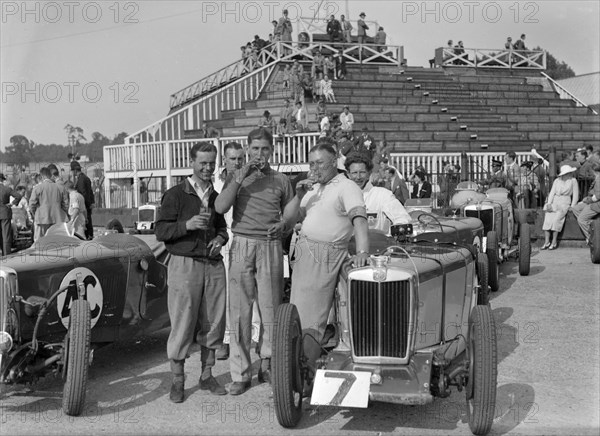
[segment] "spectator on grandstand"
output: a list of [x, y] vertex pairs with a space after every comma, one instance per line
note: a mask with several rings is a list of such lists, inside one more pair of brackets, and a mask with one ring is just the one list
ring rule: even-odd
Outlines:
[[526, 46], [525, 45], [525, 41], [526, 35], [522, 33], [520, 39], [515, 42], [513, 46], [514, 50], [527, 50]]
[[219, 138], [220, 134], [218, 130], [211, 126], [210, 126], [205, 122], [203, 122], [200, 134], [200, 137], [204, 139], [205, 138]]
[[289, 64], [286, 64], [282, 73], [282, 88], [287, 91], [290, 87], [290, 82], [292, 71]]
[[343, 34], [343, 39], [345, 43], [350, 44], [352, 43], [352, 39], [351, 32], [353, 28], [353, 27], [350, 21], [345, 19], [345, 15], [341, 15], [340, 22]]
[[263, 115], [259, 121], [258, 126], [260, 128], [264, 128], [268, 130], [271, 135], [275, 130], [276, 126], [276, 122], [269, 110], [264, 110]]
[[374, 139], [368, 132], [368, 128], [363, 126], [362, 134], [359, 138], [359, 146], [363, 148], [363, 152], [368, 153], [369, 157], [372, 159], [375, 152], [376, 144]]
[[583, 148], [587, 151], [588, 155], [588, 157], [592, 156], [593, 152], [593, 146], [590, 144], [585, 144]]
[[[280, 40], [289, 44], [292, 40], [292, 24], [288, 16], [288, 10], [284, 8], [283, 12], [283, 16], [279, 19], [278, 24], [278, 28], [280, 35]], [[288, 48], [283, 48], [284, 55], [291, 53], [291, 50]]]
[[337, 79], [340, 80], [344, 80], [347, 74], [346, 60], [343, 54], [343, 50], [340, 50], [337, 55], [335, 60], [336, 66], [336, 71]]
[[378, 52], [382, 52], [386, 50], [387, 49], [386, 44], [385, 46], [386, 42], [387, 35], [385, 32], [383, 27], [379, 27], [377, 34], [376, 32], [375, 40], [375, 44], [377, 44], [376, 48]]
[[332, 57], [328, 56], [324, 58], [323, 64], [324, 74], [328, 76], [333, 79], [335, 78], [336, 72], [336, 65]]
[[331, 15], [329, 21], [328, 19], [326, 30], [329, 37], [330, 42], [332, 43], [340, 39], [340, 35], [342, 31], [341, 25], [339, 21], [337, 19], [336, 20], [334, 15]]
[[320, 129], [320, 137], [322, 138], [328, 136], [329, 136], [331, 128], [329, 115], [326, 112], [321, 118], [319, 123]]
[[292, 71], [293, 75], [294, 73], [298, 76], [302, 78], [304, 75], [304, 67], [297, 61], [299, 60], [294, 60], [292, 67]]
[[318, 73], [320, 74], [313, 76], [312, 95], [313, 101], [317, 101], [323, 97], [323, 77], [322, 73]]
[[345, 156], [352, 152], [360, 152], [365, 150], [359, 143], [359, 138], [355, 137], [353, 130], [348, 130], [344, 139], [340, 141], [338, 146], [341, 154]]
[[321, 87], [323, 94], [324, 97], [327, 102], [336, 103], [335, 95], [332, 86], [332, 82], [329, 77], [330, 76], [325, 75], [321, 81]]
[[273, 36], [273, 42], [277, 42], [281, 40], [281, 30], [278, 26], [278, 22], [275, 20], [274, 19], [271, 23], [273, 26], [272, 34]]
[[259, 52], [267, 45], [266, 41], [259, 37], [259, 35], [255, 35], [254, 38], [253, 44], [254, 44], [258, 52]]
[[317, 102], [316, 111], [317, 109], [316, 118], [317, 122], [320, 122], [321, 118], [326, 114], [327, 110], [326, 104], [324, 100], [325, 99], [321, 99]]
[[507, 37], [507, 40], [505, 44], [505, 49], [510, 50], [512, 50], [512, 39], [509, 35], [509, 37]]
[[308, 117], [307, 110], [299, 100], [296, 104], [296, 108], [293, 114], [293, 119], [296, 121], [297, 129], [303, 132], [308, 130]]
[[303, 77], [301, 84], [303, 92], [303, 102], [307, 99], [311, 99], [312, 102], [314, 102], [313, 95], [313, 87], [314, 85], [313, 80], [307, 72]]
[[594, 162], [600, 163], [600, 150], [596, 150], [592, 152], [592, 157], [591, 155], [590, 160], [592, 160]]
[[431, 184], [427, 180], [427, 176], [425, 172], [420, 170], [416, 170], [414, 174], [413, 179], [413, 187], [412, 191], [411, 198], [418, 198], [416, 199], [425, 198], [431, 198], [432, 190]]
[[379, 171], [380, 165], [383, 160], [389, 161], [391, 158], [390, 152], [390, 148], [385, 140], [381, 140], [376, 144], [376, 148], [372, 159], [374, 172]]
[[299, 74], [292, 73], [290, 77], [290, 88], [291, 96], [295, 104], [296, 101], [304, 101], [304, 89], [302, 81], [303, 77], [298, 75]]
[[358, 35], [358, 44], [362, 44], [366, 43], [367, 36], [366, 32], [369, 28], [366, 24], [364, 20], [366, 18], [366, 14], [363, 12], [359, 15], [360, 19], [357, 21]]
[[545, 238], [545, 242], [541, 249], [543, 250], [548, 249], [553, 250], [557, 248], [557, 238], [564, 225], [565, 217], [570, 207], [575, 207], [578, 202], [579, 192], [579, 188], [576, 180], [573, 176], [577, 168], [567, 165], [562, 165], [557, 178], [555, 179], [546, 204], [543, 209], [546, 213], [544, 219], [543, 227]]
[[324, 73], [324, 58], [319, 50], [316, 50], [316, 51], [313, 58], [311, 69], [311, 76], [313, 77], [317, 77], [319, 73]]
[[281, 109], [279, 118], [284, 120], [286, 121], [286, 125], [289, 126], [294, 111], [294, 107], [291, 105], [290, 100], [291, 99], [288, 98], [284, 99], [284, 107]]
[[459, 41], [457, 45], [454, 48], [454, 53], [457, 58], [452, 62], [456, 65], [464, 65], [466, 60], [468, 59], [465, 53], [464, 46], [462, 41]]
[[353, 114], [349, 111], [349, 106], [345, 105], [342, 113], [340, 114], [339, 119], [341, 123], [341, 129], [344, 131], [351, 131], [353, 130], [354, 120]]

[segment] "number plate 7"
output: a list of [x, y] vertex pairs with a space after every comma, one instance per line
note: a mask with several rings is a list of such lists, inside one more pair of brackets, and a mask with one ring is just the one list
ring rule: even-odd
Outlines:
[[356, 407], [365, 408], [368, 406], [368, 402], [370, 387], [370, 373], [361, 371], [345, 371], [323, 370], [317, 370], [311, 400], [311, 405], [324, 405], [344, 407]]

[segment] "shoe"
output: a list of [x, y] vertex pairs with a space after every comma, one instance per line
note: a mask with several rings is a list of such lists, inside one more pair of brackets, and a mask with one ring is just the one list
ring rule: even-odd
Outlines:
[[183, 378], [178, 377], [173, 380], [170, 392], [170, 397], [169, 395], [170, 400], [174, 403], [179, 403], [183, 402], [184, 398], [184, 383]]
[[229, 356], [229, 344], [224, 344], [216, 351], [215, 356], [217, 360], [227, 360]]
[[251, 381], [244, 381], [240, 382], [234, 382], [230, 385], [229, 390], [229, 394], [235, 396], [240, 395], [247, 391], [251, 386]]
[[267, 358], [261, 360], [261, 367], [259, 368], [258, 375], [257, 380], [258, 378], [259, 383], [271, 383], [271, 374], [270, 372], [271, 368], [270, 363], [271, 365], [271, 359]]
[[551, 244], [550, 243], [546, 243], [539, 249], [544, 250], [545, 250], [551, 247]]
[[199, 380], [200, 390], [208, 390], [214, 395], [226, 395], [227, 393], [226, 389], [221, 385], [218, 382], [212, 375], [210, 377], [204, 380], [202, 379]]
[[557, 245], [555, 244], [551, 244], [548, 248], [549, 250], [553, 250], [557, 249]]

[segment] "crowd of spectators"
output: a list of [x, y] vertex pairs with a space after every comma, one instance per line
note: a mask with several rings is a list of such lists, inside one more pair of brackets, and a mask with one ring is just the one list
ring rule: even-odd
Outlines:
[[12, 207], [22, 208], [26, 212], [29, 222], [33, 229], [35, 241], [45, 235], [49, 227], [58, 223], [68, 223], [73, 229], [74, 233], [85, 239], [93, 239], [93, 228], [91, 212], [95, 202], [95, 196], [91, 181], [82, 171], [81, 165], [76, 161], [72, 161], [70, 165], [71, 173], [70, 178], [61, 174], [57, 166], [53, 163], [41, 168], [39, 172], [29, 175], [22, 171], [12, 181], [6, 178], [4, 174], [0, 173], [0, 230], [2, 251], [4, 256], [11, 252], [13, 233], [10, 223], [12, 216]]

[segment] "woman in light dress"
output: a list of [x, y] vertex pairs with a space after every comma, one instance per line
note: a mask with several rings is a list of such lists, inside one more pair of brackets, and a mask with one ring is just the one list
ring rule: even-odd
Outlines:
[[551, 191], [548, 197], [547, 202], [544, 206], [545, 215], [544, 219], [543, 228], [545, 236], [545, 242], [541, 249], [543, 250], [548, 249], [553, 250], [557, 248], [557, 238], [564, 225], [566, 215], [570, 207], [574, 207], [578, 203], [579, 191], [577, 180], [573, 177], [576, 170], [577, 169], [569, 165], [562, 165], [560, 173], [553, 183]]

